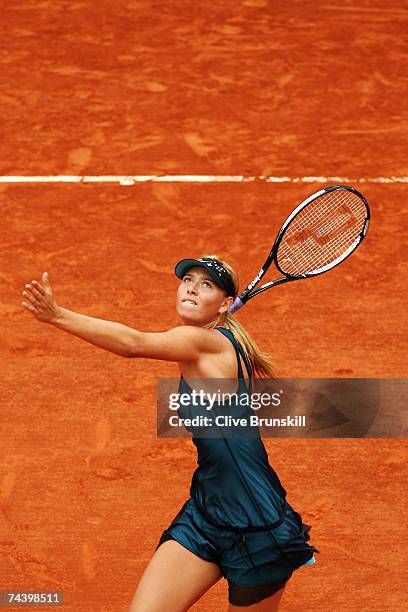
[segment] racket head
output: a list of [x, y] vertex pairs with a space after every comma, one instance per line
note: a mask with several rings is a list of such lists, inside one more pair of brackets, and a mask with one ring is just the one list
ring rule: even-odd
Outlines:
[[370, 220], [370, 211], [369, 206], [363, 195], [353, 187], [345, 185], [335, 185], [323, 189], [311, 195], [305, 200], [291, 213], [282, 226], [279, 231], [272, 250], [275, 265], [285, 276], [295, 279], [311, 277], [325, 272], [335, 267], [347, 258], [359, 245], [367, 233]]

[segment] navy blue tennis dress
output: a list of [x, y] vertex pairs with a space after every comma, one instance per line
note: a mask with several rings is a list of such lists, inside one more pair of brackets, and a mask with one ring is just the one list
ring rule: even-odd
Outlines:
[[[310, 526], [303, 523], [301, 517], [286, 500], [286, 493], [276, 473], [270, 465], [266, 450], [259, 435], [247, 437], [194, 437], [194, 431], [192, 440], [198, 450], [198, 467], [193, 475], [190, 490], [190, 496], [161, 537], [157, 548], [165, 541], [173, 539], [201, 558], [218, 564], [222, 574], [228, 582], [229, 603], [238, 606], [247, 606], [258, 602], [281, 589], [297, 568], [316, 562], [313, 552], [319, 552], [317, 548], [308, 544]], [[238, 395], [250, 392], [252, 387], [252, 371], [246, 356], [230, 329], [216, 328], [231, 341], [235, 349], [238, 363]], [[181, 375], [178, 393], [191, 393], [192, 389]], [[240, 355], [248, 372], [249, 386], [247, 386], [243, 373]]]

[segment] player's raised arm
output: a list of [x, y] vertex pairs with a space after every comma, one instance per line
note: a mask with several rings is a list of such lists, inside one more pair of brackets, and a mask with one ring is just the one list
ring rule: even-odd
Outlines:
[[144, 332], [137, 332], [133, 339], [130, 355], [132, 357], [141, 357], [180, 362], [193, 362], [198, 360], [200, 355], [221, 352], [225, 351], [225, 346], [220, 336], [212, 333], [207, 329], [187, 325], [173, 328], [167, 331], [163, 332], [148, 333]]
[[68, 332], [98, 347], [124, 357], [142, 357], [180, 362], [191, 362], [196, 360], [200, 354], [222, 351], [222, 343], [217, 335], [210, 334], [208, 330], [191, 326], [183, 326], [174, 328], [164, 332], [152, 333], [145, 333], [120, 323], [96, 318], [69, 310], [58, 305], [54, 295], [46, 272], [42, 277], [42, 284], [34, 280], [25, 286], [23, 294], [27, 301], [23, 302], [22, 306], [31, 312], [37, 320], [51, 324], [55, 327]]

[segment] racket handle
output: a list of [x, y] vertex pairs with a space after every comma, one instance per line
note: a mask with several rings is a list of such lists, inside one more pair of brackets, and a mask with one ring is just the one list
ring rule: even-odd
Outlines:
[[238, 296], [228, 310], [228, 313], [231, 314], [235, 312], [244, 305], [243, 304], [243, 303]]

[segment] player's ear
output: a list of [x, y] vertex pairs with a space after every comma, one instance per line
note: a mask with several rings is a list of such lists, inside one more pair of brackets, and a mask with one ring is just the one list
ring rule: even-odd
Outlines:
[[235, 299], [231, 296], [228, 296], [228, 297], [224, 299], [218, 312], [220, 313], [218, 314], [222, 314], [228, 311], [229, 307], [233, 304], [234, 300]]

